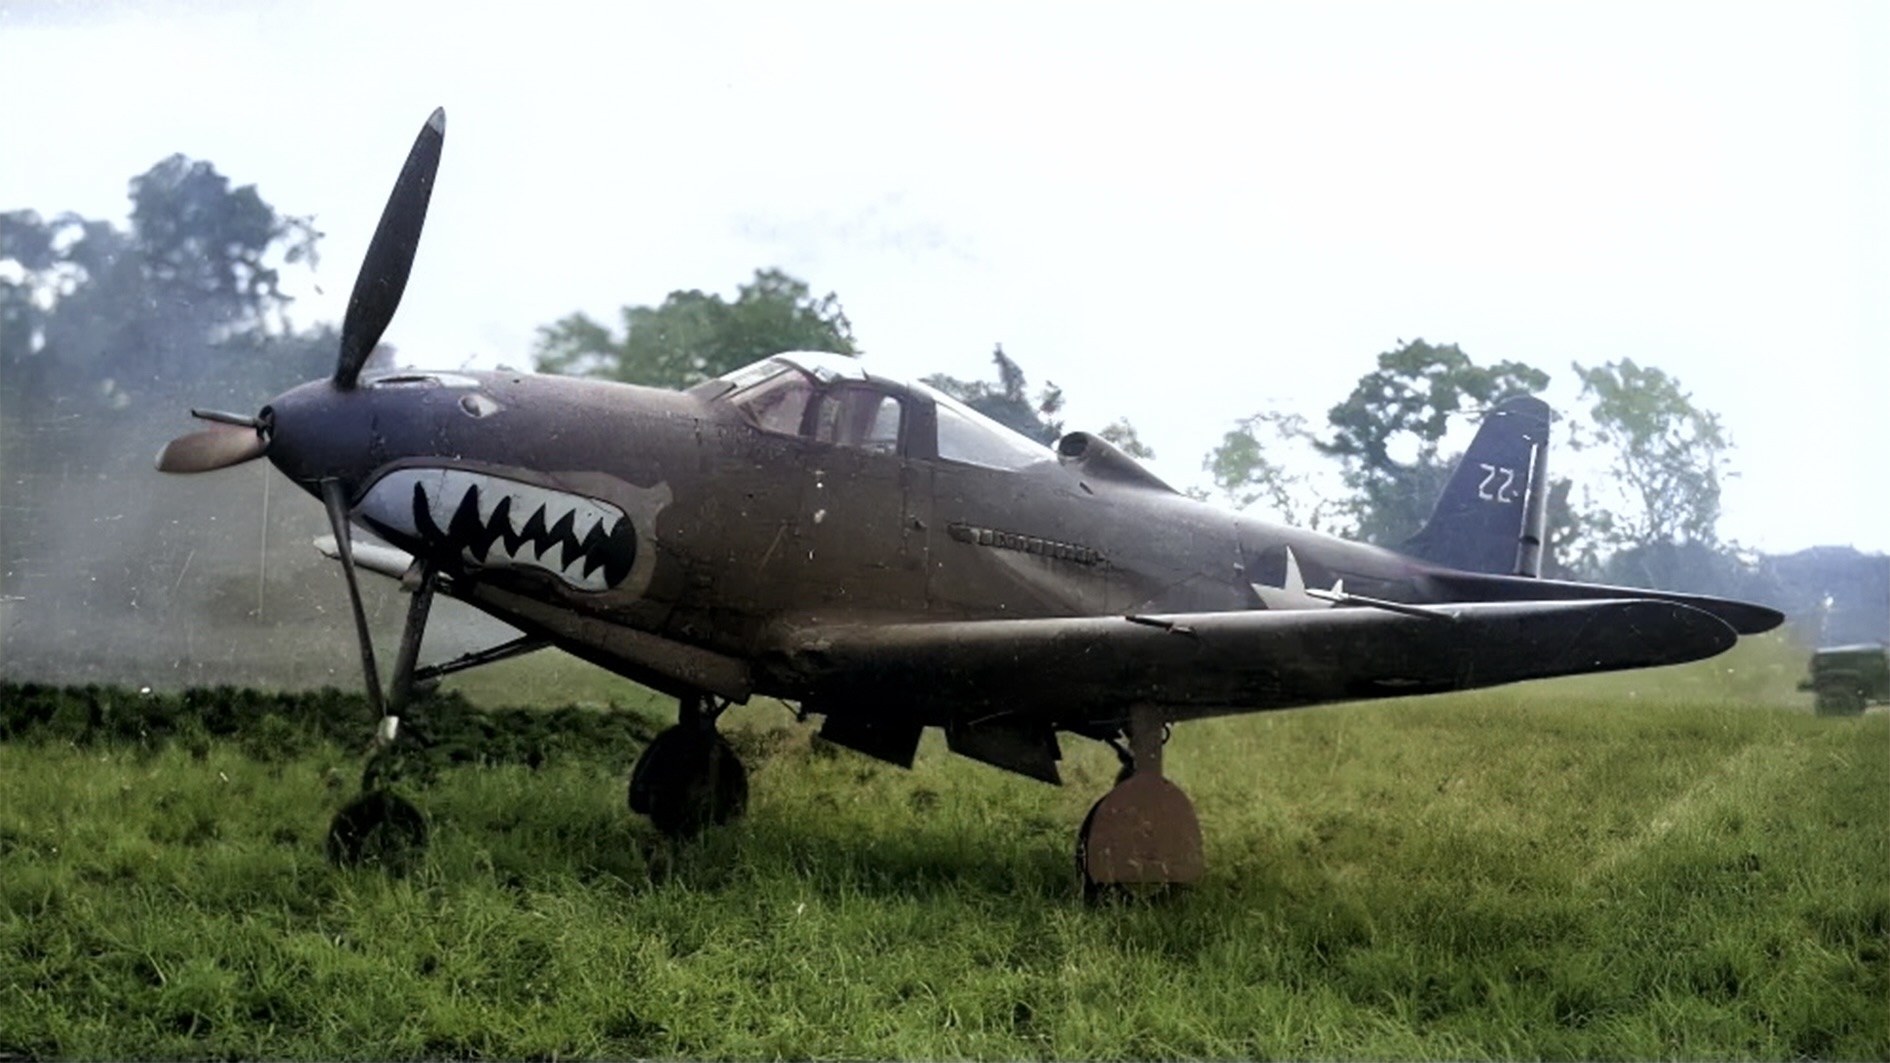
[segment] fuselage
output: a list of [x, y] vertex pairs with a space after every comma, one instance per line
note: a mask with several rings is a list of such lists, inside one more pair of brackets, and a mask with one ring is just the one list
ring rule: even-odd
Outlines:
[[[1325, 607], [1298, 589], [1332, 587], [1394, 601], [1422, 601], [1424, 565], [1391, 551], [1246, 518], [1173, 492], [1098, 438], [1073, 435], [1058, 452], [1035, 446], [930, 391], [852, 372], [825, 375], [792, 369], [805, 411], [791, 421], [741, 401], [761, 385], [713, 381], [687, 393], [506, 371], [382, 376], [344, 394], [319, 381], [283, 395], [271, 407], [281, 437], [270, 459], [313, 494], [325, 478], [343, 481], [355, 521], [449, 577], [454, 596], [589, 659], [662, 686], [704, 685], [701, 668], [741, 671], [803, 626], [828, 623], [1049, 617]], [[753, 671], [724, 685], [794, 698], [791, 677]]]

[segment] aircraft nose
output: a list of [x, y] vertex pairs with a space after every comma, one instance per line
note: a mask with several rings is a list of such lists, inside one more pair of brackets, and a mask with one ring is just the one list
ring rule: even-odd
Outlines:
[[262, 415], [270, 436], [269, 460], [289, 478], [309, 486], [324, 480], [339, 480], [352, 491], [376, 464], [375, 452], [380, 449], [376, 427], [378, 417], [366, 393], [359, 389], [342, 390], [326, 379], [306, 383], [273, 399]]

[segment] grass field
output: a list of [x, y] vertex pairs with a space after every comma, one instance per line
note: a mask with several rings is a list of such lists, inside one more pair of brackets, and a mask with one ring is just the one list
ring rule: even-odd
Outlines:
[[[1704, 665], [1455, 696], [1242, 718], [1179, 727], [1169, 770], [1197, 800], [1210, 854], [1208, 881], [1181, 897], [1090, 908], [1080, 902], [1071, 853], [1074, 828], [1116, 771], [1107, 749], [1069, 740], [1061, 790], [949, 756], [931, 739], [910, 773], [825, 747], [778, 705], [741, 707], [726, 720], [754, 767], [749, 818], [673, 851], [622, 805], [634, 737], [551, 746], [549, 755], [448, 764], [416, 797], [432, 818], [435, 839], [426, 864], [408, 878], [330, 868], [320, 855], [327, 818], [351, 793], [360, 765], [351, 745], [274, 714], [238, 733], [102, 739], [40, 726], [0, 743], [0, 1057], [119, 1058], [1234, 1058], [1890, 1058], [1890, 717], [1817, 718], [1790, 688], [1803, 657], [1765, 639]], [[459, 692], [476, 704], [649, 703], [636, 689], [548, 656], [489, 670]]]

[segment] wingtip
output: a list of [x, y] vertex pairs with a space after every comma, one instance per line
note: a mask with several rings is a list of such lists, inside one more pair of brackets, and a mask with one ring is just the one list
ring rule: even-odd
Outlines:
[[434, 132], [443, 135], [445, 130], [446, 122], [446, 113], [442, 105], [434, 109], [426, 123]]
[[[1543, 638], [1563, 637], [1567, 639], [1550, 656], [1556, 661], [1531, 678], [1667, 666], [1709, 659], [1732, 649], [1739, 640], [1734, 628], [1715, 614], [1687, 605], [1656, 599], [1622, 599], [1579, 602], [1525, 603], [1511, 607], [1537, 610]], [[1558, 627], [1558, 615], [1574, 625], [1566, 628]], [[1537, 643], [1542, 650], [1552, 648], [1544, 643]]]
[[1786, 618], [1783, 612], [1770, 607], [1760, 606], [1751, 606], [1749, 619], [1737, 628], [1740, 634], [1751, 635], [1772, 631], [1782, 625]]
[[[1635, 603], [1645, 624], [1642, 628], [1647, 644], [1664, 644], [1666, 660], [1657, 663], [1674, 664], [1707, 659], [1731, 650], [1738, 643], [1739, 631], [1735, 626], [1713, 613], [1687, 604], [1647, 599]], [[1630, 622], [1629, 627], [1641, 626]]]

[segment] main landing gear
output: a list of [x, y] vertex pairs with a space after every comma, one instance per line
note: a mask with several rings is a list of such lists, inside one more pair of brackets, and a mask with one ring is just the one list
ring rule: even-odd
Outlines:
[[1086, 900], [1095, 901], [1109, 893], [1144, 886], [1192, 885], [1204, 874], [1202, 834], [1192, 803], [1180, 789], [1161, 774], [1165, 725], [1152, 709], [1139, 708], [1132, 711], [1127, 729], [1128, 749], [1116, 748], [1124, 767], [1114, 788], [1093, 806], [1079, 831], [1076, 856]]
[[628, 805], [632, 812], [647, 815], [662, 834], [677, 840], [691, 838], [709, 826], [726, 824], [744, 814], [748, 793], [746, 771], [734, 749], [716, 728], [716, 721], [729, 704], [727, 700], [691, 694], [680, 699], [678, 724], [657, 735], [644, 750], [632, 770], [628, 788]]

